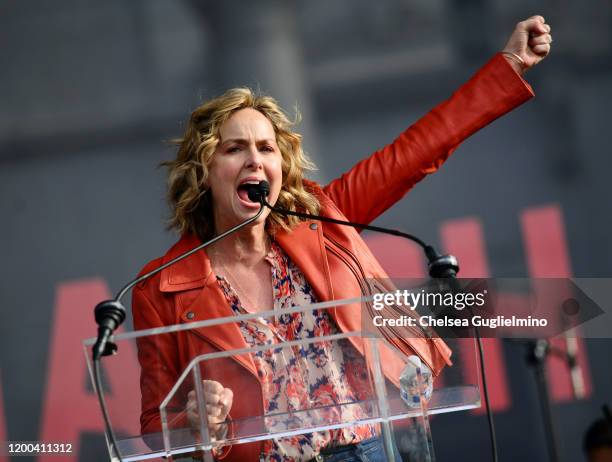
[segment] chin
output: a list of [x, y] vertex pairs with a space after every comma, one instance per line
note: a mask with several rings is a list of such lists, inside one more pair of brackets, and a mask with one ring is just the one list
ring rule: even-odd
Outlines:
[[[245, 209], [245, 207], [238, 205], [235, 216], [237, 223], [243, 222], [244, 221], [255, 216], [259, 211], [259, 206]], [[259, 223], [265, 221], [265, 219], [269, 213], [269, 210], [264, 210], [261, 216], [257, 219], [255, 223]]]

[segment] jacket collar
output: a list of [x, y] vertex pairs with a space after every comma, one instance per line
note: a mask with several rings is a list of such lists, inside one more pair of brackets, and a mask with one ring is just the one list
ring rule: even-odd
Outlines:
[[[314, 221], [305, 221], [300, 223], [290, 231], [282, 229], [278, 230], [274, 237], [280, 246], [301, 270], [312, 287], [320, 300], [329, 300], [333, 298], [333, 292], [328, 264], [325, 258], [325, 248], [322, 224]], [[160, 292], [175, 292], [205, 287], [211, 282], [212, 268], [206, 252], [202, 250], [162, 270], [160, 280]], [[162, 260], [164, 264], [201, 244], [200, 238], [192, 234], [185, 234], [165, 255]]]
[[[212, 267], [204, 249], [193, 254], [162, 270], [160, 280], [160, 286], [159, 288], [161, 292], [175, 292], [204, 287], [209, 279], [212, 275]], [[162, 264], [166, 264], [173, 259], [201, 244], [200, 238], [192, 234], [185, 234], [181, 238], [164, 256], [162, 260]]]
[[[160, 292], [178, 292], [196, 289], [201, 289], [195, 299], [187, 304], [176, 302], [180, 309], [180, 319], [185, 323], [222, 318], [232, 316], [232, 311], [214, 277], [209, 259], [205, 250], [201, 250], [162, 270], [160, 282]], [[237, 323], [225, 323], [194, 329], [188, 331], [207, 340], [223, 351], [227, 351], [248, 348]], [[166, 263], [201, 244], [200, 239], [193, 235], [185, 234], [163, 257], [162, 262]], [[233, 358], [249, 370], [253, 375], [257, 376], [255, 365], [250, 355], [238, 355]]]
[[[204, 249], [183, 259], [161, 271], [160, 284], [160, 292], [178, 292], [201, 288], [200, 292], [193, 303], [182, 308], [181, 318], [183, 322], [207, 320], [231, 316], [232, 312], [213, 275], [211, 263]], [[324, 256], [323, 232], [320, 224], [313, 222], [302, 222], [291, 231], [279, 230], [274, 239], [302, 271], [320, 300], [329, 300], [332, 296], [332, 291], [327, 262]], [[247, 347], [237, 324], [231, 322], [197, 329], [192, 332], [212, 342], [222, 350], [228, 351]], [[166, 254], [161, 261], [164, 264], [201, 244], [198, 237], [186, 233]], [[250, 355], [240, 355], [234, 358], [256, 376], [256, 368]]]

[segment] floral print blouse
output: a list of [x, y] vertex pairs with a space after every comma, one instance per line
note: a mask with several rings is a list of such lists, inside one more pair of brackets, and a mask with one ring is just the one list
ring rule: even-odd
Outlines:
[[[362, 356], [347, 339], [337, 341], [318, 341], [305, 345], [265, 350], [252, 354], [262, 387], [265, 423], [269, 431], [344, 422], [364, 418], [366, 405], [358, 402], [373, 396], [365, 362]], [[266, 258], [271, 267], [273, 288], [274, 308], [279, 314], [271, 318], [261, 318], [240, 322], [240, 329], [248, 346], [277, 344], [281, 342], [336, 334], [341, 332], [326, 310], [315, 310], [305, 313], [281, 314], [284, 309], [317, 303], [316, 296], [302, 273], [275, 242]], [[360, 442], [375, 435], [375, 427], [370, 424], [314, 432], [301, 435], [266, 440], [260, 460], [279, 462], [307, 461], [316, 456], [322, 448], [338, 446]], [[217, 281], [235, 314], [247, 314], [235, 291], [224, 277], [217, 275]]]

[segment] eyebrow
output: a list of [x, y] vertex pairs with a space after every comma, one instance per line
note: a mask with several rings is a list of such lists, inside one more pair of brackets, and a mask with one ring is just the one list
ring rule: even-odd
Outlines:
[[[250, 143], [248, 142], [250, 141], [244, 138], [230, 138], [226, 140], [224, 140], [220, 143], [223, 145], [233, 142], [235, 143], [246, 144]], [[263, 142], [271, 143], [276, 140], [266, 138], [266, 139], [257, 140], [256, 143], [265, 143]]]

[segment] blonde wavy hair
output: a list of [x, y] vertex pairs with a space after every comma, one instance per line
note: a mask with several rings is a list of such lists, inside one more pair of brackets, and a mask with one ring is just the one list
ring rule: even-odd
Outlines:
[[[215, 230], [212, 206], [212, 200], [207, 184], [210, 165], [215, 151], [220, 141], [220, 127], [237, 111], [247, 108], [255, 109], [268, 118], [273, 126], [282, 158], [282, 186], [276, 205], [289, 210], [315, 214], [319, 212], [320, 204], [316, 197], [306, 189], [303, 183], [305, 170], [314, 170], [314, 165], [303, 152], [301, 135], [292, 131], [292, 127], [299, 121], [299, 112], [292, 123], [274, 98], [256, 93], [249, 88], [234, 88], [198, 107], [191, 114], [183, 137], [172, 141], [179, 146], [175, 160], [163, 162], [161, 165], [168, 168], [168, 197], [172, 214], [169, 221], [169, 229], [175, 229], [181, 233], [193, 233], [203, 240], [209, 240], [214, 234]], [[296, 217], [285, 217], [275, 212], [271, 212], [267, 219], [266, 226], [272, 232], [278, 228], [291, 229], [301, 220]]]

